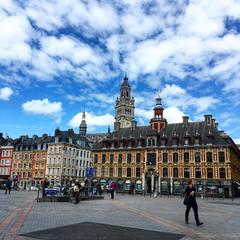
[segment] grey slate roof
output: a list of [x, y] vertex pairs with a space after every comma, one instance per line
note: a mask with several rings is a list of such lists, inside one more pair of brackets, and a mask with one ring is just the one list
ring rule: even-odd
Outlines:
[[[100, 149], [104, 147], [104, 142], [109, 142], [113, 141], [118, 142], [121, 140], [131, 140], [129, 139], [136, 140], [142, 138], [144, 141], [143, 146], [147, 145], [146, 144], [147, 137], [154, 136], [157, 138], [157, 145], [160, 146], [161, 139], [166, 139], [166, 143], [165, 146], [168, 147], [175, 146], [174, 139], [178, 139], [178, 147], [184, 146], [184, 141], [185, 137], [189, 137], [189, 146], [194, 146], [195, 142], [194, 141], [195, 137], [199, 136], [200, 141], [200, 145], [205, 145], [209, 143], [208, 140], [210, 137], [212, 140], [212, 146], [228, 146], [233, 145], [229, 141], [230, 137], [222, 133], [212, 126], [205, 125], [205, 122], [191, 122], [186, 125], [182, 123], [167, 124], [165, 128], [161, 129], [159, 133], [155, 130], [153, 130], [148, 126], [137, 126], [135, 130], [131, 128], [123, 128], [116, 132], [113, 132], [109, 134], [100, 142], [94, 144], [92, 149]], [[137, 146], [137, 141], [135, 141], [135, 146]]]

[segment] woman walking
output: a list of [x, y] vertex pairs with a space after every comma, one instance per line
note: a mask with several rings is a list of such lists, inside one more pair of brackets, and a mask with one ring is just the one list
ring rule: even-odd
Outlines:
[[185, 223], [188, 224], [189, 214], [189, 212], [191, 208], [193, 209], [196, 223], [197, 226], [199, 226], [203, 224], [204, 223], [199, 221], [198, 210], [198, 206], [196, 200], [196, 190], [193, 184], [192, 180], [189, 180], [187, 188], [185, 190], [185, 198], [187, 199], [186, 206], [185, 219]]

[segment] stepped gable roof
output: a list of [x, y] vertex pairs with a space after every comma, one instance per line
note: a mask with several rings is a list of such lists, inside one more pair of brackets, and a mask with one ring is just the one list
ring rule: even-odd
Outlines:
[[[193, 146], [195, 137], [201, 137], [200, 145], [206, 145], [208, 142], [206, 137], [212, 136], [212, 146], [231, 146], [230, 141], [227, 141], [227, 138], [222, 136], [220, 132], [215, 128], [211, 126], [206, 125], [205, 122], [189, 122], [188, 124], [180, 123], [166, 124], [165, 128], [161, 129], [159, 133], [155, 130], [151, 129], [150, 126], [137, 126], [135, 130], [131, 128], [122, 128], [118, 131], [113, 132], [107, 135], [107, 137], [100, 142], [94, 143], [93, 149], [99, 149], [103, 147], [103, 142], [107, 140], [112, 140], [119, 141], [122, 139], [128, 140], [134, 138], [134, 139], [145, 138], [145, 139], [150, 136], [157, 136], [158, 140], [164, 138], [167, 140], [165, 146], [170, 148], [174, 143], [174, 138], [179, 138], [179, 146], [183, 146], [185, 137], [190, 138], [189, 146]], [[157, 145], [160, 145], [159, 140]]]

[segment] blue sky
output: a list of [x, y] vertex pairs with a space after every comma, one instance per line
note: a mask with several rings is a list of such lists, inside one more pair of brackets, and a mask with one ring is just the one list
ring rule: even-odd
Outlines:
[[240, 2], [236, 0], [185, 0], [171, 1], [167, 0], [151, 1], [144, 0], [88, 1], [70, 0], [66, 1], [56, 0], [43, 0], [39, 1], [29, 0], [5, 0], [0, 3], [0, 131], [14, 138], [24, 134], [53, 134], [56, 127], [63, 129], [73, 128], [77, 132], [83, 110], [87, 111], [88, 132], [99, 132], [106, 131], [108, 125], [113, 125], [114, 117], [114, 105], [123, 76], [127, 72], [136, 102], [135, 116], [139, 125], [148, 124], [153, 114], [156, 92], [160, 90], [165, 111], [165, 116], [170, 123], [182, 121], [182, 115], [188, 115], [191, 121], [203, 120], [203, 114], [212, 114], [219, 124], [219, 128], [226, 131], [236, 142], [240, 142]]

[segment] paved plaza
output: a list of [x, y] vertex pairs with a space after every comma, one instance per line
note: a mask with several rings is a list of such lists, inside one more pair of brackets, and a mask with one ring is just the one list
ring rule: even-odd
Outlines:
[[[110, 195], [105, 195], [105, 200], [99, 200], [83, 201], [78, 205], [70, 203], [46, 202], [37, 203], [35, 199], [37, 194], [36, 192], [18, 191], [13, 191], [11, 195], [5, 195], [3, 191], [0, 191], [0, 239], [19, 239], [24, 240], [36, 239], [36, 234], [24, 235], [20, 235], [30, 233], [47, 229], [38, 239], [52, 239], [41, 237], [49, 231], [49, 236], [55, 232], [62, 232], [62, 239], [88, 239], [86, 231], [94, 235], [96, 239], [108, 240], [109, 231], [115, 231], [115, 234], [110, 234], [112, 240], [119, 239], [134, 239], [138, 231], [142, 233], [142, 239], [147, 239], [143, 236], [150, 236], [158, 233], [158, 239], [240, 239], [240, 199], [235, 199], [232, 203], [231, 199], [212, 199], [204, 200], [198, 199], [200, 220], [204, 222], [204, 226], [198, 227], [195, 225], [193, 213], [191, 209], [190, 217], [188, 226], [184, 222], [184, 214], [185, 208], [180, 197], [174, 197], [160, 196], [156, 198], [145, 196], [136, 196], [117, 194], [114, 200], [110, 200]], [[76, 229], [86, 229], [83, 235]], [[121, 238], [119, 236], [120, 232], [124, 233]]]

